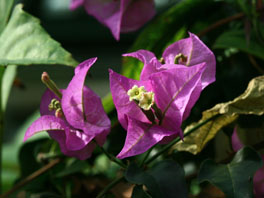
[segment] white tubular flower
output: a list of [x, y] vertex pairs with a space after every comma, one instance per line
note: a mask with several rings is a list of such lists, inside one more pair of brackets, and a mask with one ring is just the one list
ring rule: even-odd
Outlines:
[[137, 87], [139, 86], [135, 85], [130, 89], [128, 90], [127, 95], [129, 96], [129, 100], [131, 101], [136, 100], [134, 101], [139, 101], [141, 97], [142, 94], [146, 92], [145, 88], [144, 87], [144, 86]]
[[151, 90], [151, 92], [148, 92], [142, 93], [141, 97], [139, 101], [139, 104], [138, 104], [141, 108], [145, 110], [149, 110], [152, 106], [154, 103], [154, 94]]

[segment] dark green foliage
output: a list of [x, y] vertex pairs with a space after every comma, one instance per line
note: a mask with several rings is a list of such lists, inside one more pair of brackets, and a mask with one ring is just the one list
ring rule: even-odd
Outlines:
[[207, 181], [211, 183], [216, 186], [224, 192], [227, 198], [239, 198], [243, 197], [252, 198], [253, 196], [253, 178], [254, 174], [262, 165], [262, 160], [258, 153], [249, 147], [245, 147], [239, 150], [233, 159], [230, 163], [226, 165], [222, 164], [217, 164], [211, 160], [206, 160], [201, 166], [200, 172], [198, 178], [200, 182]]

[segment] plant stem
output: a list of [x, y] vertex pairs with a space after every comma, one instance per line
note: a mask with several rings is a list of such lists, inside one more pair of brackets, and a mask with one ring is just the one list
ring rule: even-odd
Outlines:
[[57, 159], [50, 161], [48, 164], [34, 172], [30, 175], [28, 176], [20, 182], [18, 183], [11, 189], [2, 195], [0, 195], [0, 198], [6, 198], [13, 193], [27, 184], [38, 177], [39, 176], [47, 171], [56, 165], [60, 162], [61, 162], [61, 159], [57, 158]]
[[101, 151], [108, 157], [110, 161], [114, 162], [123, 168], [126, 169], [126, 165], [121, 161], [120, 161], [117, 159], [112, 155], [105, 150], [102, 146], [98, 145], [99, 144], [95, 141], [94, 141], [99, 148], [100, 146]]
[[148, 159], [149, 156], [154, 147], [154, 146], [148, 150], [140, 164], [140, 167], [142, 167], [147, 159]]
[[[168, 150], [175, 144], [181, 140], [180, 137], [178, 137], [172, 141], [165, 146], [157, 153], [153, 156], [147, 160], [145, 164], [149, 164], [150, 163], [162, 154]], [[218, 115], [213, 116], [210, 118], [199, 123], [195, 126], [185, 133], [184, 132], [184, 137], [188, 136], [190, 134], [205, 124], [219, 116], [219, 114], [216, 114]]]
[[[217, 28], [234, 20], [236, 20], [244, 17], [245, 15], [245, 14], [241, 12], [241, 13], [236, 14], [226, 18], [220, 20], [215, 22], [215, 23], [209, 26], [205, 29], [198, 33], [198, 34], [196, 35], [200, 37], [205, 35], [209, 32]], [[261, 7], [256, 9], [258, 10], [257, 11], [261, 13], [263, 10], [263, 8]]]
[[2, 194], [2, 188], [3, 190], [2, 181], [2, 150], [3, 144], [4, 128], [4, 115], [2, 103], [2, 83], [3, 83], [2, 81], [5, 69], [5, 67], [1, 66], [0, 71], [0, 194]]
[[121, 177], [114, 180], [103, 189], [96, 198], [101, 198], [112, 188], [116, 185], [123, 180], [124, 176]]

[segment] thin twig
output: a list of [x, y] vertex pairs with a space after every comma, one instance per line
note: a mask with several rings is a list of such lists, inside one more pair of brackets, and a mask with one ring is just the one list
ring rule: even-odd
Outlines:
[[230, 22], [234, 20], [239, 19], [245, 16], [245, 14], [243, 13], [238, 13], [238, 14], [222, 19], [216, 22], [203, 30], [197, 34], [199, 37], [203, 36], [214, 29], [218, 28], [218, 27]]
[[60, 162], [62, 161], [60, 160], [62, 159], [58, 158], [51, 161], [46, 165], [34, 172], [18, 183], [11, 189], [2, 195], [0, 195], [0, 198], [6, 198], [13, 193], [24, 186], [38, 177], [56, 165]]
[[109, 184], [98, 194], [96, 198], [101, 198], [112, 188], [124, 179], [124, 176], [121, 177], [114, 180]]
[[149, 156], [154, 147], [155, 146], [152, 147], [148, 150], [140, 164], [140, 167], [142, 167], [147, 159], [148, 159]]
[[[239, 13], [234, 15], [220, 20], [211, 25], [203, 30], [197, 34], [199, 38], [200, 37], [203, 36], [209, 32], [217, 28], [234, 20], [236, 20], [244, 17], [245, 15], [245, 14], [241, 12]], [[257, 12], [261, 12], [263, 11], [263, 7], [259, 8], [256, 9]]]
[[258, 72], [261, 72], [259, 73], [263, 75], [264, 74], [264, 70], [260, 67], [262, 66], [259, 66], [259, 65], [255, 59], [252, 55], [248, 54], [248, 57], [251, 63], [256, 70], [258, 70]]
[[102, 146], [98, 145], [99, 144], [95, 141], [94, 141], [96, 144], [101, 150], [109, 159], [110, 161], [114, 162], [123, 168], [126, 169], [126, 165], [121, 161], [117, 159], [112, 155], [105, 150]]

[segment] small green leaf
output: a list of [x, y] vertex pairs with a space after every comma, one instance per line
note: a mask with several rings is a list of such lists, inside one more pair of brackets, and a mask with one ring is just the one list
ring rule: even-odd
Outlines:
[[213, 48], [223, 48], [221, 49], [230, 48], [235, 48], [247, 53], [251, 54], [262, 59], [264, 59], [264, 48], [256, 38], [252, 35], [250, 40], [248, 44], [247, 42], [244, 30], [233, 30], [231, 31], [227, 31], [220, 35], [216, 40], [214, 44]]
[[2, 110], [5, 111], [9, 96], [16, 74], [17, 68], [17, 66], [13, 65], [9, 65], [5, 70], [2, 80]]
[[40, 25], [40, 21], [36, 18], [30, 15], [22, 10], [22, 4], [18, 4], [13, 11], [12, 15], [7, 25], [0, 36], [0, 65], [20, 65], [43, 64], [57, 64], [71, 66], [76, 66], [77, 62], [73, 59], [70, 53], [63, 49], [59, 43], [52, 39]]
[[253, 196], [253, 178], [254, 174], [262, 165], [262, 160], [258, 153], [249, 147], [245, 147], [238, 151], [233, 159], [230, 163], [226, 165], [222, 164], [217, 164], [211, 160], [204, 161], [201, 167], [198, 177], [199, 182], [208, 181], [222, 190], [225, 194], [227, 198], [239, 198], [243, 197], [252, 198]]
[[14, 0], [0, 0], [0, 35], [1, 33], [2, 32], [4, 28], [7, 23], [10, 13]]

